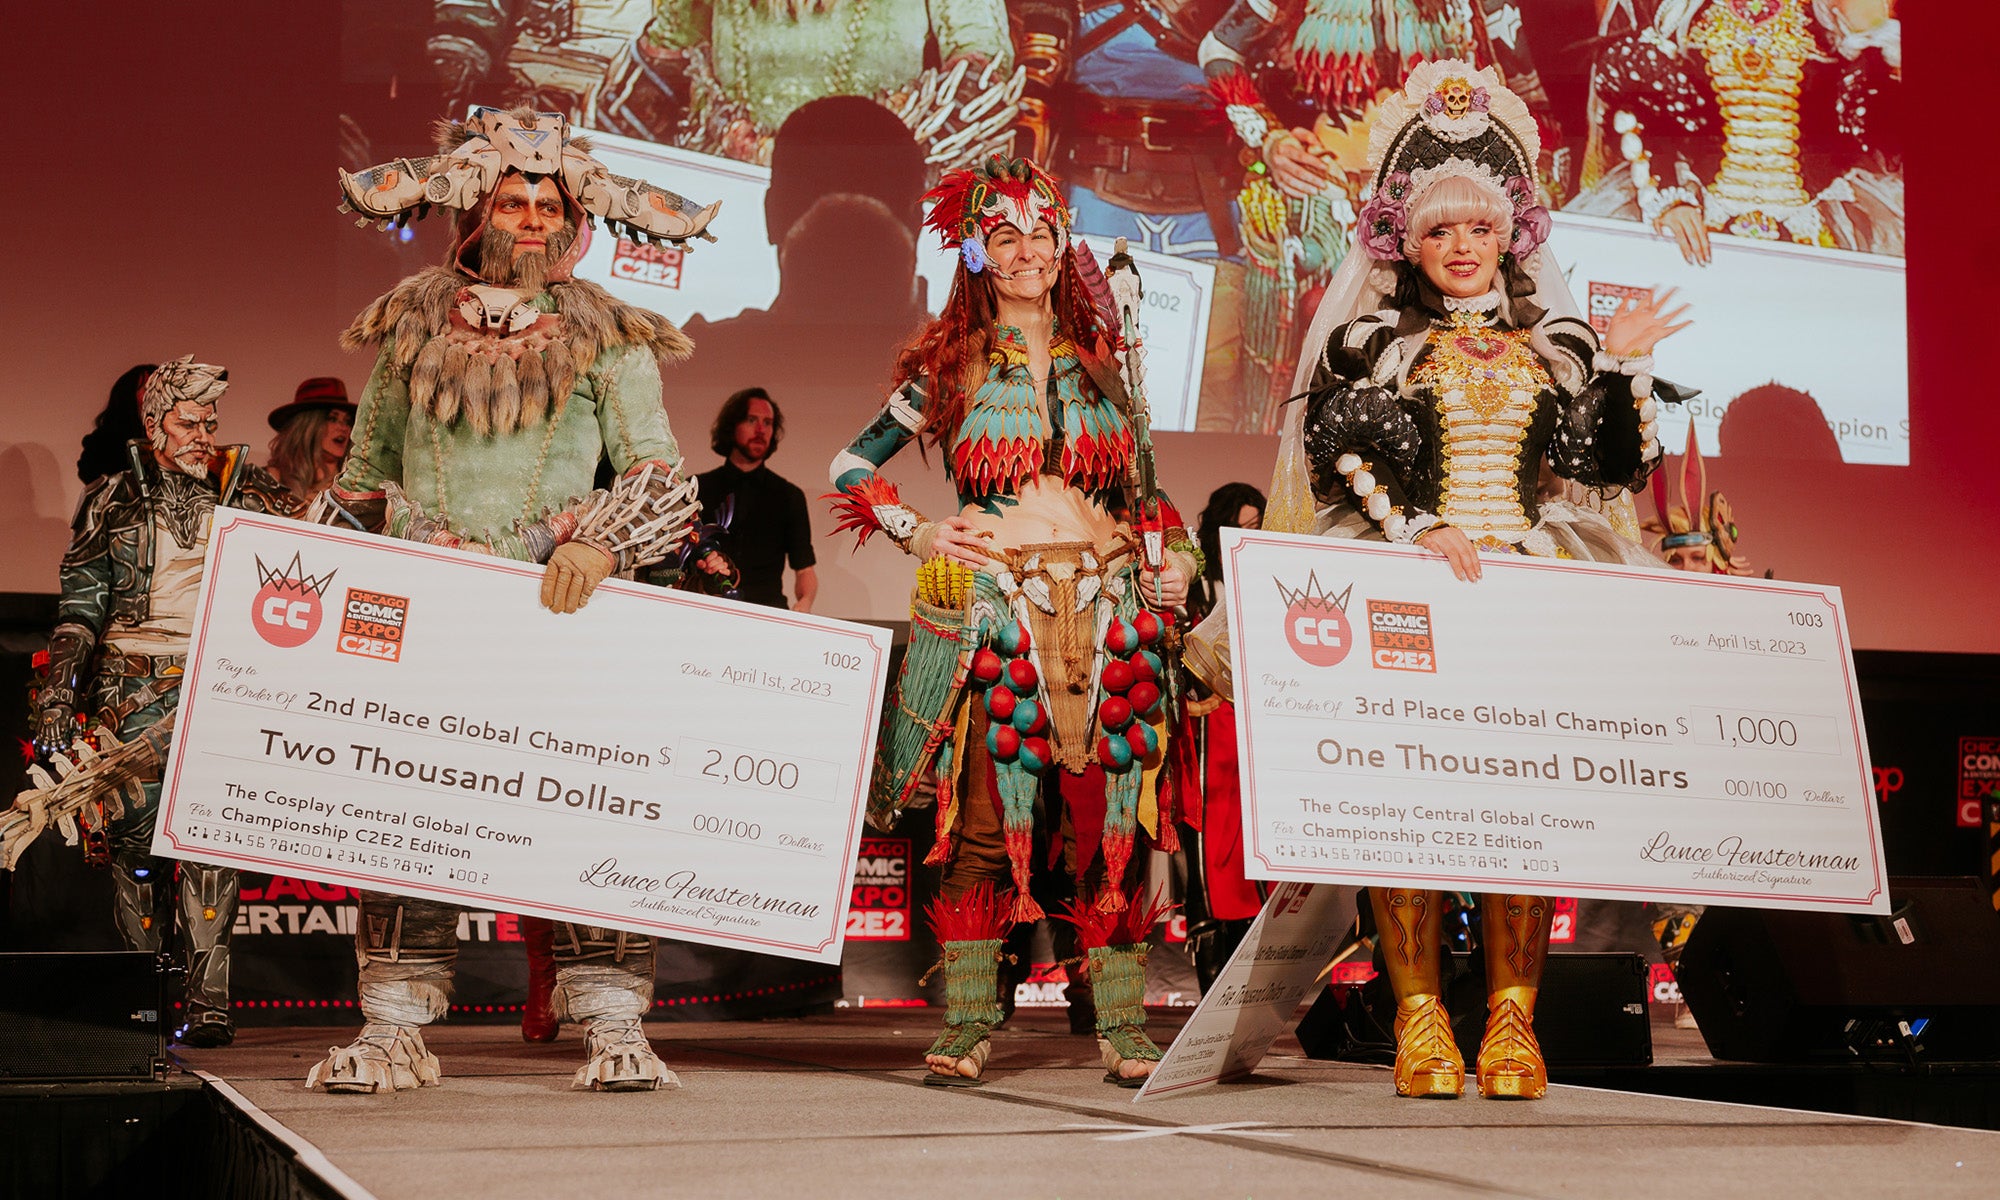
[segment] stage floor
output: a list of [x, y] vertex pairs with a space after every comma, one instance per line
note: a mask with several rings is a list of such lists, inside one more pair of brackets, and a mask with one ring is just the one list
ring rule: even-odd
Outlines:
[[[1559, 1086], [1542, 1103], [1397, 1100], [1387, 1069], [1308, 1060], [1287, 1037], [1252, 1081], [1142, 1105], [1103, 1081], [1091, 1040], [1068, 1035], [1061, 1011], [1023, 1010], [997, 1037], [984, 1088], [923, 1087], [920, 1065], [937, 1017], [930, 1011], [858, 1010], [803, 1021], [648, 1025], [649, 1035], [685, 1084], [681, 1091], [603, 1096], [569, 1091], [583, 1039], [572, 1027], [554, 1045], [525, 1046], [511, 1027], [438, 1025], [426, 1038], [445, 1070], [444, 1086], [388, 1096], [329, 1096], [305, 1091], [304, 1074], [337, 1035], [332, 1029], [246, 1029], [231, 1049], [176, 1052], [186, 1066], [210, 1073], [260, 1112], [338, 1194], [387, 1200], [833, 1196], [1289, 1197], [1298, 1195], [1608, 1197], [1613, 1196], [1991, 1197], [2000, 1174], [2000, 1133]], [[1163, 1045], [1182, 1017], [1155, 1019]]]

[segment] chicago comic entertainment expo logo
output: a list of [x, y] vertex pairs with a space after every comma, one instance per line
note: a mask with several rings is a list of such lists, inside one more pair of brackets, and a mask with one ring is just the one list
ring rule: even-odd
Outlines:
[[310, 576], [303, 567], [300, 555], [296, 552], [289, 563], [275, 570], [266, 566], [259, 556], [255, 556], [255, 569], [262, 586], [252, 599], [251, 624], [267, 643], [282, 648], [292, 648], [307, 643], [316, 633], [323, 619], [322, 595], [336, 572], [330, 571], [319, 577]]
[[400, 660], [409, 603], [407, 598], [356, 588], [348, 588], [343, 609], [341, 631], [335, 648], [342, 653], [392, 662]]
[[1315, 573], [1310, 573], [1303, 588], [1293, 589], [1274, 579], [1274, 583], [1287, 606], [1283, 621], [1288, 644], [1301, 660], [1313, 666], [1332, 667], [1344, 660], [1352, 647], [1352, 631], [1345, 609], [1353, 588], [1352, 584], [1336, 596], [1319, 585]]
[[1370, 599], [1367, 603], [1373, 667], [1382, 669], [1436, 673], [1436, 661], [1431, 614], [1427, 604], [1412, 602]]

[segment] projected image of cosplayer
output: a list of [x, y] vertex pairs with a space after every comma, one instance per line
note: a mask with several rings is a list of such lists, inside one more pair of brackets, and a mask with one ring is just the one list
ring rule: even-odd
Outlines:
[[[1640, 487], [1660, 463], [1657, 409], [1688, 394], [1652, 374], [1652, 348], [1685, 324], [1666, 296], [1625, 304], [1611, 321], [1603, 343], [1581, 317], [1544, 245], [1552, 224], [1533, 180], [1540, 142], [1530, 110], [1490, 72], [1456, 60], [1425, 63], [1384, 106], [1369, 143], [1375, 190], [1361, 214], [1356, 246], [1331, 284], [1310, 332], [1295, 391], [1309, 393], [1288, 418], [1266, 527], [1416, 544], [1442, 557], [1460, 580], [1477, 581], [1480, 554], [1523, 554], [1662, 566], [1640, 543], [1627, 489]], [[1396, 1087], [1401, 1096], [1457, 1096], [1466, 1073], [1439, 995], [1443, 894], [1416, 889], [1372, 888], [1385, 966], [1398, 997]], [[1531, 1026], [1554, 908], [1546, 897], [1507, 895], [1481, 898], [1490, 1015], [1476, 1065], [1479, 1091], [1487, 1097], [1540, 1098], [1548, 1073]]]

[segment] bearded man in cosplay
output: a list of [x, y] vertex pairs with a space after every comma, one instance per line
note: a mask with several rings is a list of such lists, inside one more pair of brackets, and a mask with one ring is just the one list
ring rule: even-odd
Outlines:
[[[194, 362], [191, 355], [155, 368], [141, 390], [140, 409], [147, 440], [128, 443], [129, 469], [103, 477], [87, 489], [76, 514], [72, 542], [62, 562], [57, 622], [50, 645], [48, 681], [39, 694], [36, 745], [43, 756], [90, 757], [71, 749], [93, 714], [98, 743], [125, 743], [161, 724], [175, 710], [214, 510], [218, 504], [290, 516], [297, 504], [282, 482], [248, 460], [246, 446], [215, 447], [218, 402], [228, 386], [225, 368]], [[157, 777], [84, 814], [88, 855], [112, 866], [115, 925], [128, 949], [157, 951], [167, 930], [177, 928], [186, 971], [185, 1020], [176, 1039], [191, 1046], [226, 1046], [235, 1034], [229, 1007], [229, 944], [239, 896], [235, 868], [156, 858], [151, 853], [160, 789]]]
[[[1356, 243], [1315, 318], [1295, 391], [1310, 391], [1288, 420], [1266, 528], [1413, 543], [1443, 556], [1459, 579], [1478, 579], [1483, 554], [1523, 554], [1662, 566], [1598, 510], [1542, 485], [1545, 474], [1600, 494], [1641, 487], [1660, 462], [1656, 403], [1684, 400], [1685, 392], [1652, 376], [1652, 347], [1680, 327], [1667, 295], [1629, 303], [1612, 317], [1602, 343], [1579, 313], [1546, 248], [1551, 223], [1532, 182], [1540, 142], [1528, 107], [1489, 71], [1448, 59], [1420, 66], [1382, 108], [1370, 140], [1375, 193], [1361, 213]], [[1382, 956], [1398, 1000], [1395, 1082], [1401, 1096], [1457, 1096], [1466, 1074], [1440, 996], [1444, 893], [1414, 888], [1370, 888]], [[1548, 1072], [1531, 1027], [1554, 907], [1546, 896], [1489, 895], [1478, 898], [1490, 1005], [1476, 1067], [1481, 1095], [1533, 1099], [1546, 1094]]]
[[[465, 121], [441, 123], [437, 156], [401, 160], [341, 179], [348, 207], [376, 220], [404, 220], [436, 204], [457, 211], [446, 263], [409, 277], [363, 312], [342, 337], [347, 348], [380, 347], [357, 412], [350, 455], [338, 480], [314, 505], [314, 518], [393, 536], [547, 564], [540, 599], [557, 613], [580, 609], [603, 578], [660, 562], [683, 541], [695, 508], [661, 401], [661, 364], [685, 357], [692, 345], [666, 318], [617, 301], [598, 286], [571, 278], [597, 217], [636, 240], [685, 242], [703, 233], [714, 212], [642, 182], [610, 175], [557, 114], [475, 108]], [[367, 1023], [356, 1040], [313, 1067], [308, 1085], [334, 1092], [368, 1093], [439, 1083], [438, 1060], [425, 1049], [420, 1028], [446, 1013], [457, 949], [458, 907], [432, 900], [362, 892], [357, 937], [360, 1005]], [[589, 1057], [574, 1086], [599, 1090], [650, 1090], [679, 1083], [648, 1045], [639, 1022], [652, 1003], [654, 948], [650, 936], [560, 923], [556, 926], [554, 1010], [586, 1026]], [[604, 457], [619, 475], [611, 489], [592, 491], [593, 475]]]

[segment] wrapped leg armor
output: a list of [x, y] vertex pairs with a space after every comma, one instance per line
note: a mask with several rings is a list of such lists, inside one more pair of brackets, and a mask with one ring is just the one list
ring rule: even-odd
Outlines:
[[574, 1088], [607, 1091], [635, 1091], [680, 1087], [679, 1079], [656, 1055], [641, 1030], [641, 1018], [652, 1008], [655, 955], [653, 939], [646, 935], [559, 922], [554, 929], [553, 956], [556, 982], [551, 1005], [557, 1020], [568, 1019], [585, 1024], [590, 1058], [575, 1074]]
[[1003, 1020], [997, 996], [1000, 960], [1011, 921], [1012, 899], [998, 894], [990, 883], [980, 884], [954, 899], [938, 898], [928, 909], [932, 930], [941, 944], [946, 993], [946, 1026], [928, 1050], [929, 1057], [953, 1059], [950, 1069], [942, 1070], [934, 1063], [924, 1082], [944, 1086], [978, 1086], [990, 1051], [989, 1033]]
[[[437, 1059], [425, 1049], [420, 1028], [446, 1014], [456, 957], [459, 907], [427, 899], [363, 892], [357, 938], [360, 1001], [366, 1024], [355, 1042], [336, 1048], [309, 1073], [307, 1086], [342, 1093], [369, 1093], [436, 1085], [440, 1079]], [[651, 1008], [654, 954], [651, 938], [640, 935], [560, 923], [553, 925], [554, 988], [550, 1000], [555, 1021], [566, 1017], [586, 1024], [590, 1059], [575, 1077], [575, 1087], [611, 1091], [645, 1090], [678, 1086], [678, 1079], [657, 1059], [640, 1030], [640, 1019]]]
[[1091, 982], [1096, 1006], [1096, 1033], [1106, 1072], [1105, 1081], [1123, 1087], [1139, 1087], [1163, 1053], [1145, 1032], [1146, 1015], [1144, 1006], [1147, 933], [1165, 912], [1165, 904], [1143, 909], [1132, 897], [1119, 896], [1115, 911], [1106, 911], [1105, 901], [1073, 904], [1063, 918], [1076, 927], [1085, 955], [1084, 969]]

